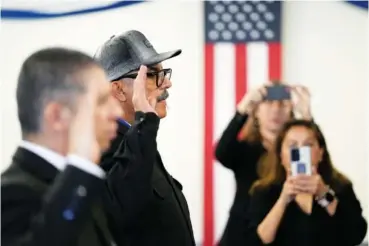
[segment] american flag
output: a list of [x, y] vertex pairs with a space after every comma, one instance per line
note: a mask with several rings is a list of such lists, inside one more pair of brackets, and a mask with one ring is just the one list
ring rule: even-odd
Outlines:
[[204, 246], [213, 246], [215, 241], [219, 239], [223, 231], [234, 196], [234, 177], [230, 172], [214, 162], [214, 142], [218, 139], [235, 112], [235, 107], [248, 89], [262, 84], [268, 81], [281, 78], [281, 2], [275, 1], [205, 1], [205, 96], [205, 132], [204, 145], [205, 149], [204, 162]]

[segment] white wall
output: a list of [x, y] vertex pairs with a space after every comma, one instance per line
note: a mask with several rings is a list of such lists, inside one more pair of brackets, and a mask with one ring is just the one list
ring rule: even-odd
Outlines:
[[368, 13], [355, 7], [339, 2], [289, 2], [285, 6], [286, 13], [284, 22], [285, 26], [284, 78], [289, 81], [308, 85], [313, 95], [312, 106], [315, 119], [320, 124], [328, 142], [329, 149], [333, 158], [334, 163], [339, 170], [346, 174], [353, 182], [355, 190], [365, 208], [366, 217], [369, 218], [368, 201], [368, 167], [369, 163], [368, 154], [368, 135], [369, 130], [366, 118], [369, 113], [367, 97], [368, 92]]
[[[32, 52], [43, 47], [59, 45], [76, 48], [88, 53], [93, 54], [97, 47], [113, 34], [118, 34], [129, 29], [137, 29], [144, 32], [159, 52], [178, 48], [183, 48], [183, 55], [166, 62], [164, 66], [173, 68], [173, 85], [169, 102], [169, 116], [164, 120], [160, 129], [159, 146], [165, 164], [171, 173], [182, 182], [190, 207], [196, 239], [201, 242], [202, 231], [203, 123], [203, 48], [202, 4], [198, 2], [167, 2], [145, 3], [117, 10], [81, 16], [39, 21], [10, 21], [1, 23], [1, 77], [2, 139], [1, 170], [6, 167], [20, 138], [20, 133], [16, 115], [15, 90], [17, 75], [22, 61]], [[320, 123], [328, 140], [329, 147], [336, 165], [353, 180], [355, 189], [364, 207], [368, 207], [368, 186], [365, 182], [369, 160], [366, 151], [369, 147], [365, 137], [369, 134], [365, 119], [369, 114], [366, 102], [368, 61], [366, 57], [368, 24], [366, 12], [346, 4], [337, 2], [286, 2], [284, 9], [284, 79], [292, 83], [301, 83], [309, 87], [313, 96], [313, 110], [316, 121]]]

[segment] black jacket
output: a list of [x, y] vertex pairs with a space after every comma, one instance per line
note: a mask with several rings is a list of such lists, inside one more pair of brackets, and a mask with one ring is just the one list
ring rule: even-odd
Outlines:
[[261, 157], [266, 151], [260, 142], [253, 142], [239, 141], [237, 137], [241, 129], [244, 125], [249, 116], [236, 113], [223, 133], [217, 145], [215, 156], [220, 163], [227, 168], [233, 171], [236, 182], [236, 192], [234, 200], [226, 227], [219, 244], [221, 246], [232, 246], [245, 245], [245, 238], [248, 222], [248, 210], [250, 198], [249, 191], [253, 183], [258, 179], [257, 170], [257, 163]]
[[104, 180], [69, 165], [63, 172], [59, 172], [55, 167], [39, 156], [23, 148], [18, 148], [13, 157], [13, 161], [1, 176], [1, 245], [6, 246], [104, 246], [110, 245], [112, 239], [107, 227], [105, 217], [101, 214], [102, 206], [99, 206], [99, 199], [104, 189]]
[[[275, 240], [269, 245], [276, 246], [325, 246], [329, 245], [342, 246], [352, 246], [359, 245], [364, 239], [367, 229], [367, 224], [362, 215], [362, 209], [351, 184], [345, 184], [342, 189], [336, 192], [338, 203], [335, 214], [331, 217], [327, 211], [314, 201], [311, 215], [306, 215], [294, 201], [289, 204], [285, 211], [277, 232]], [[281, 184], [276, 184], [268, 187], [256, 189], [251, 199], [249, 211], [249, 216], [250, 222], [247, 234], [247, 241], [245, 245], [254, 246], [259, 246], [263, 245], [257, 233], [257, 227], [262, 222], [279, 198], [283, 185]]]
[[182, 192], [182, 185], [167, 172], [158, 153], [156, 138], [160, 120], [154, 113], [136, 113], [137, 123], [130, 128], [120, 124], [118, 137], [123, 139], [113, 158], [109, 150], [102, 160], [107, 165], [114, 164], [108, 174], [107, 183], [110, 200], [106, 203], [110, 227], [119, 245], [152, 246], [194, 246], [195, 244], [189, 212], [186, 200]]

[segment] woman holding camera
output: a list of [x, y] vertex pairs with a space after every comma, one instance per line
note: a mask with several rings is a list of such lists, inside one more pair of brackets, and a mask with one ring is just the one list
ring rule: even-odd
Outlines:
[[285, 87], [290, 90], [294, 100], [264, 100], [267, 98], [267, 86], [271, 87], [280, 83], [270, 83], [246, 94], [237, 106], [237, 112], [223, 133], [216, 148], [215, 156], [220, 163], [227, 168], [231, 169], [234, 173], [236, 181], [236, 193], [234, 201], [230, 211], [230, 215], [224, 232], [219, 244], [221, 246], [230, 246], [245, 245], [245, 228], [247, 228], [247, 211], [249, 203], [249, 191], [252, 185], [259, 177], [258, 170], [258, 164], [264, 157], [268, 155], [268, 150], [274, 143], [277, 135], [285, 123], [293, 117], [293, 111], [300, 114], [303, 119], [311, 119], [310, 108], [310, 97], [306, 88], [299, 86], [295, 86]]
[[[342, 174], [333, 167], [324, 137], [317, 125], [310, 121], [299, 120], [289, 122], [285, 125], [276, 141], [275, 155], [269, 155], [267, 162], [263, 167], [267, 169], [266, 175], [256, 181], [251, 190], [249, 226], [247, 245], [300, 246], [325, 246], [329, 245], [342, 246], [351, 246], [360, 244], [366, 235], [367, 224], [362, 215], [362, 210], [360, 204], [355, 195], [351, 182]], [[310, 150], [310, 155], [312, 171], [312, 175], [291, 173], [291, 148], [300, 148], [307, 145]], [[299, 199], [302, 194], [308, 194], [308, 200]], [[307, 209], [306, 203], [309, 203], [311, 210]]]

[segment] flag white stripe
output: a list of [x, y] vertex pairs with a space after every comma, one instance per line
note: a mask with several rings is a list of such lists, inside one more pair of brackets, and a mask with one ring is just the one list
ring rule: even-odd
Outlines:
[[[235, 48], [233, 44], [216, 44], [214, 48], [214, 132], [214, 141], [218, 140], [235, 112]], [[218, 240], [222, 234], [227, 220], [229, 216], [229, 210], [233, 200], [235, 188], [234, 185], [234, 177], [232, 172], [222, 166], [218, 163], [214, 163], [214, 212], [215, 240]]]
[[231, 44], [216, 44], [214, 48], [214, 115], [214, 136], [217, 140], [221, 135], [224, 129], [227, 125], [229, 120], [233, 115], [235, 107], [235, 47]]
[[268, 82], [269, 63], [268, 62], [269, 57], [268, 52], [268, 43], [251, 43], [247, 45], [247, 60], [246, 64], [247, 68], [247, 84], [248, 91], [254, 89], [267, 82]]
[[[235, 66], [235, 48], [233, 44], [216, 44], [214, 48], [214, 132], [214, 141], [218, 140], [235, 112]], [[215, 238], [217, 243], [223, 233], [227, 221], [229, 217], [229, 211], [233, 202], [235, 193], [235, 182], [233, 172], [216, 162], [214, 168], [214, 208]], [[265, 43], [253, 43], [247, 45], [246, 59], [247, 73], [246, 75], [247, 81], [245, 81], [247, 90], [255, 88], [268, 81], [268, 73], [269, 69], [268, 56], [268, 45]]]

